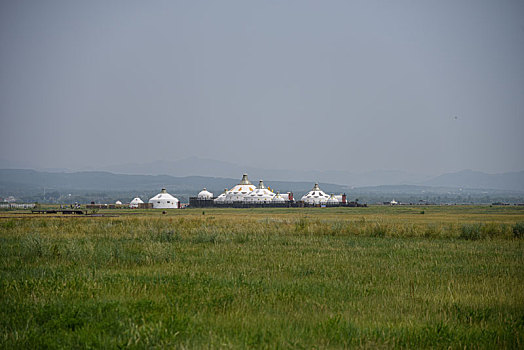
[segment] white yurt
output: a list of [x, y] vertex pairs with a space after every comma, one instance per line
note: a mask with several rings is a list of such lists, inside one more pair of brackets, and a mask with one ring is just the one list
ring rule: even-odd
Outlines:
[[245, 202], [251, 204], [256, 204], [271, 203], [272, 199], [276, 195], [264, 186], [263, 180], [260, 180], [257, 188], [245, 196]]
[[156, 208], [163, 209], [178, 208], [179, 206], [179, 200], [168, 193], [167, 193], [165, 188], [163, 188], [160, 193], [150, 199], [149, 198], [149, 203], [151, 203], [156, 210]]
[[139, 206], [139, 204], [143, 204], [144, 203], [139, 197], [135, 197], [130, 203], [130, 208], [138, 208]]
[[309, 205], [313, 205], [326, 204], [326, 203], [329, 198], [330, 197], [319, 188], [318, 183], [315, 183], [313, 189], [303, 196], [301, 200], [305, 203]]
[[122, 202], [118, 200], [114, 203], [117, 205], [121, 205], [122, 203]]
[[336, 196], [332, 193], [328, 199], [326, 203], [326, 205], [331, 206], [335, 206], [339, 205], [339, 200], [335, 197]]
[[244, 173], [241, 182], [228, 191], [226, 195], [226, 203], [232, 203], [243, 202], [245, 197], [257, 188], [248, 180], [248, 175]]
[[280, 193], [281, 192], [277, 192], [277, 193], [272, 199], [272, 203], [286, 203], [288, 200], [285, 199]]
[[214, 203], [219, 204], [224, 204], [226, 201], [227, 189], [224, 189], [224, 192], [218, 196], [218, 197], [214, 199]]
[[210, 192], [205, 188], [204, 187], [202, 191], [198, 193], [197, 198], [201, 200], [211, 200], [213, 197], [213, 193]]

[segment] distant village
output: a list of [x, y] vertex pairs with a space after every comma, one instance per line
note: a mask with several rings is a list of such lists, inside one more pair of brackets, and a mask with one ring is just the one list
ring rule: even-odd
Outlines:
[[276, 192], [269, 186], [266, 187], [262, 179], [256, 187], [249, 179], [247, 174], [243, 174], [241, 181], [230, 189], [225, 189], [220, 195], [216, 196], [204, 188], [194, 197], [189, 197], [189, 203], [182, 204], [179, 199], [168, 193], [164, 187], [161, 192], [149, 199], [147, 203], [137, 196], [128, 205], [118, 201], [113, 205], [91, 203], [86, 206], [89, 208], [109, 208], [117, 206], [129, 206], [130, 208], [143, 209], [151, 208], [156, 209], [171, 209], [187, 207], [197, 208], [214, 207], [298, 207], [321, 207], [328, 206], [332, 207], [343, 206], [365, 206], [358, 203], [348, 201], [346, 194], [327, 194], [319, 188], [318, 183], [315, 183], [312, 189], [297, 201], [295, 199], [292, 192]]
[[[189, 192], [177, 193], [182, 196], [178, 198], [167, 192], [166, 188], [162, 188], [160, 192], [145, 201], [141, 199], [150, 197], [152, 193], [137, 195], [136, 190], [125, 191], [126, 193], [113, 193], [108, 195], [100, 192], [84, 196], [70, 193], [62, 194], [55, 190], [49, 191], [47, 199], [44, 191], [44, 196], [31, 195], [21, 199], [9, 194], [5, 194], [0, 199], [0, 209], [30, 209], [41, 203], [52, 203], [72, 209], [85, 205], [87, 209], [104, 209], [119, 208], [142, 209], [164, 209], [222, 207], [242, 208], [259, 207], [363, 207], [369, 203], [392, 206], [403, 205], [446, 205], [461, 204], [522, 205], [523, 197], [518, 193], [512, 197], [505, 193], [490, 193], [483, 191], [463, 191], [459, 189], [457, 193], [404, 193], [397, 191], [389, 193], [365, 192], [360, 189], [356, 189], [351, 200], [346, 193], [332, 193], [328, 194], [322, 190], [318, 183], [314, 183], [311, 189], [301, 197], [295, 198], [294, 193], [290, 191], [279, 191], [259, 180], [258, 185], [254, 185], [248, 178], [248, 174], [243, 174], [240, 182], [216, 195], [205, 188], [194, 195]], [[134, 198], [128, 202], [119, 199], [126, 198]], [[181, 202], [180, 198], [187, 202]]]

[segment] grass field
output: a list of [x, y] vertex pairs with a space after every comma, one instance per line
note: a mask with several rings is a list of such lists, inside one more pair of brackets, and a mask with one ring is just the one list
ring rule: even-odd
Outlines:
[[281, 209], [215, 209], [156, 211], [106, 210], [98, 213], [121, 215], [117, 217], [48, 217], [13, 211], [0, 213], [0, 347], [5, 348], [203, 348], [398, 348], [524, 348], [524, 207], [422, 207], [400, 207]]

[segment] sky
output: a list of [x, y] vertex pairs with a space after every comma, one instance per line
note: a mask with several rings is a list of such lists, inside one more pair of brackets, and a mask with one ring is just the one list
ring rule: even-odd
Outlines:
[[243, 1], [1, 1], [0, 2], [0, 160], [42, 168], [93, 168], [126, 163], [145, 163], [160, 160], [177, 160], [196, 156], [260, 168], [351, 171], [400, 170], [434, 175], [466, 169], [495, 173], [524, 170], [524, 1], [468, 1]]

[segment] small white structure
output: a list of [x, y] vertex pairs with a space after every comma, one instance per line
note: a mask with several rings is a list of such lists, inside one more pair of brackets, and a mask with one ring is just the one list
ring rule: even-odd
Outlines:
[[393, 199], [390, 203], [390, 205], [398, 205], [398, 202]]
[[139, 204], [143, 204], [144, 203], [139, 197], [135, 197], [130, 203], [130, 208], [138, 208], [139, 206]]
[[218, 196], [218, 197], [214, 199], [214, 203], [218, 204], [222, 204], [226, 203], [226, 196], [228, 191], [227, 188], [225, 188], [223, 193]]
[[327, 206], [338, 206], [339, 204], [339, 200], [337, 199], [333, 193], [332, 193], [328, 199], [326, 203]]
[[248, 180], [248, 175], [244, 173], [242, 179], [239, 184], [235, 186], [226, 193], [226, 198], [225, 203], [234, 203], [243, 202], [245, 197], [250, 193], [256, 189], [254, 185]]
[[167, 209], [178, 208], [179, 206], [179, 200], [168, 193], [167, 193], [165, 188], [163, 188], [160, 193], [150, 199], [149, 198], [149, 203], [151, 203], [155, 209]]
[[5, 209], [30, 209], [35, 208], [36, 205], [33, 203], [28, 204], [26, 203], [14, 203], [0, 202], [0, 208]]
[[122, 205], [122, 202], [118, 200], [114, 203], [117, 205]]
[[8, 203], [12, 203], [16, 202], [16, 198], [13, 196], [9, 196], [5, 198], [4, 201], [4, 202]]
[[347, 196], [346, 196], [343, 194], [338, 194], [340, 195], [335, 195], [335, 197], [338, 201], [338, 202], [342, 204], [346, 204], [347, 202]]
[[197, 198], [201, 200], [211, 200], [213, 197], [213, 193], [210, 192], [205, 188], [204, 187], [202, 191], [198, 193]]
[[313, 189], [303, 196], [301, 200], [305, 203], [309, 205], [319, 205], [326, 204], [326, 203], [329, 198], [330, 197], [319, 188], [318, 183], [315, 183]]
[[283, 197], [280, 193], [281, 192], [277, 192], [277, 193], [272, 199], [272, 203], [286, 203], [288, 200]]
[[245, 196], [245, 202], [251, 204], [258, 204], [271, 203], [272, 199], [276, 195], [264, 186], [263, 180], [260, 180], [257, 188]]
[[293, 196], [292, 192], [286, 192], [280, 195], [287, 201], [291, 201], [294, 202]]

